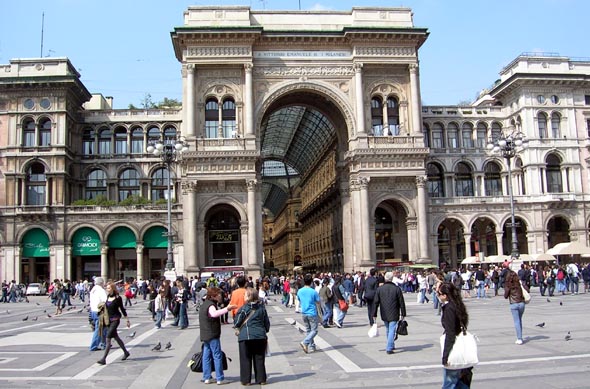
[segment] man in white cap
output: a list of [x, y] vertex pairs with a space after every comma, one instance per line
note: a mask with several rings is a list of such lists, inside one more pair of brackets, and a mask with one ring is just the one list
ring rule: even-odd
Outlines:
[[100, 303], [105, 303], [107, 299], [107, 295], [104, 286], [104, 279], [101, 277], [96, 277], [94, 281], [94, 286], [90, 292], [89, 302], [90, 306], [90, 314], [94, 324], [94, 331], [90, 347], [90, 351], [95, 351], [105, 349], [106, 332], [106, 328], [104, 328], [104, 333], [99, 335], [99, 320], [98, 307]]
[[393, 283], [394, 274], [388, 271], [385, 275], [385, 280], [384, 284], [377, 288], [375, 295], [374, 302], [373, 316], [376, 320], [377, 315], [377, 311], [380, 307], [380, 313], [386, 329], [386, 335], [387, 339], [386, 350], [386, 354], [393, 354], [395, 348], [394, 341], [399, 321], [403, 320], [406, 315], [406, 308], [403, 293], [399, 287]]

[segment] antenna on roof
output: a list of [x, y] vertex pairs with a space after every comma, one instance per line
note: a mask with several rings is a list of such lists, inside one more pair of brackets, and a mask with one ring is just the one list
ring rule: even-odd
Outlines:
[[42, 20], [41, 37], [41, 47], [40, 58], [44, 57], [43, 56], [43, 49], [44, 31], [44, 11], [42, 14]]

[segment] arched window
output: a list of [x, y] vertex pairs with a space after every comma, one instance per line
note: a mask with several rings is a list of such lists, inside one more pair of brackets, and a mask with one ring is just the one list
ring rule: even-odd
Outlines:
[[[394, 222], [390, 213], [386, 210], [380, 207], [375, 210], [374, 218], [375, 234], [374, 233], [375, 241], [376, 255], [377, 263], [384, 263], [386, 258], [394, 258], [394, 242], [393, 238], [394, 230]], [[395, 221], [398, 225], [399, 222]]]
[[208, 99], [205, 106], [205, 138], [218, 138], [219, 113], [219, 105], [216, 99]]
[[118, 155], [126, 155], [127, 153], [127, 132], [126, 128], [122, 127], [117, 127], [114, 132], [115, 144], [115, 154]]
[[138, 172], [134, 169], [126, 169], [120, 174], [119, 179], [119, 201], [125, 200], [127, 198], [134, 195], [139, 196], [140, 195], [139, 176]]
[[377, 97], [373, 97], [371, 101], [371, 115], [372, 131], [374, 136], [383, 136], [383, 114], [382, 103], [381, 99]]
[[111, 130], [107, 128], [103, 128], [99, 130], [99, 155], [111, 155], [112, 135]]
[[492, 123], [491, 132], [491, 137], [494, 142], [500, 138], [502, 134], [502, 127], [498, 122], [494, 122]]
[[451, 149], [456, 149], [459, 147], [458, 132], [458, 128], [457, 124], [453, 123], [450, 123], [447, 127], [447, 133], [448, 147]]
[[484, 180], [485, 184], [486, 196], [502, 196], [502, 184], [500, 172], [501, 172], [501, 168], [495, 162], [491, 162], [486, 165], [484, 171]]
[[175, 144], [177, 139], [177, 131], [175, 127], [171, 126], [167, 126], [164, 130], [164, 143], [167, 144]]
[[545, 139], [548, 137], [547, 130], [547, 114], [543, 112], [540, 112], [537, 117], [539, 136], [541, 139]]
[[32, 147], [36, 145], [35, 140], [35, 135], [36, 127], [35, 123], [32, 119], [28, 119], [23, 122], [23, 146], [28, 147]]
[[477, 148], [483, 149], [486, 147], [487, 141], [486, 142], [487, 134], [487, 126], [485, 123], [481, 122], [477, 124]]
[[432, 147], [436, 149], [442, 149], [446, 146], [445, 145], [444, 139], [443, 132], [444, 134], [443, 127], [440, 123], [435, 123], [432, 128]]
[[551, 122], [552, 138], [557, 139], [561, 138], [561, 132], [560, 127], [561, 117], [559, 113], [553, 113], [551, 116]]
[[559, 193], [563, 192], [562, 178], [561, 171], [561, 159], [557, 155], [553, 154], [549, 154], [546, 159], [546, 170], [547, 192], [550, 193]]
[[460, 162], [457, 166], [455, 170], [455, 196], [474, 196], [472, 171], [470, 167], [466, 163]]
[[[151, 198], [152, 202], [168, 198], [167, 197], [167, 190], [169, 171], [165, 168], [162, 168], [155, 170], [152, 176], [151, 185]], [[171, 198], [174, 198], [173, 194], [171, 194]], [[171, 187], [171, 192], [173, 189]]]
[[389, 131], [389, 135], [396, 136], [400, 134], [399, 117], [399, 105], [397, 99], [393, 97], [389, 97], [387, 100], [387, 114]]
[[465, 148], [470, 148], [470, 149], [474, 147], [473, 136], [473, 125], [467, 122], [462, 125], [462, 146]]
[[107, 197], [107, 175], [103, 170], [97, 169], [92, 171], [91, 171], [87, 178], [86, 186], [85, 199], [90, 200], [95, 199], [99, 196]]
[[235, 102], [231, 99], [227, 99], [223, 102], [222, 111], [222, 118], [223, 138], [234, 138], [237, 136], [236, 129], [236, 109]]
[[140, 126], [131, 130], [131, 153], [134, 154], [142, 154], [145, 152], [144, 147], [143, 130]]
[[159, 128], [154, 126], [153, 126], [148, 129], [147, 135], [148, 139], [147, 140], [148, 144], [152, 144], [161, 141], [161, 133]]
[[95, 133], [93, 129], [91, 128], [86, 128], [83, 132], [83, 155], [88, 156], [92, 156], [95, 152]]
[[46, 177], [44, 164], [39, 163], [32, 163], [27, 170], [26, 181], [26, 205], [46, 205]]
[[52, 123], [50, 119], [44, 119], [40, 121], [39, 126], [39, 143], [38, 141], [39, 146], [50, 146], [51, 140], [51, 135]]
[[438, 164], [434, 163], [429, 163], [427, 167], [427, 186], [430, 197], [445, 197], [444, 188], [444, 177], [443, 170]]

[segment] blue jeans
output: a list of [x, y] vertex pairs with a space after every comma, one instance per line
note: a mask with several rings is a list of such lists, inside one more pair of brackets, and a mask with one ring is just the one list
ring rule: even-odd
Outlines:
[[479, 284], [477, 288], [477, 298], [484, 298], [486, 297], [485, 288], [485, 282], [483, 281], [479, 281]]
[[521, 302], [517, 303], [510, 304], [510, 308], [513, 318], [517, 339], [522, 340], [522, 317], [525, 310], [525, 302]]
[[186, 303], [181, 303], [178, 318], [179, 318], [178, 323], [178, 324], [180, 328], [184, 328], [188, 327], [189, 324], [188, 319], [187, 308]]
[[395, 348], [394, 339], [395, 337], [398, 324], [398, 321], [384, 321], [384, 326], [385, 324], [387, 342], [386, 347], [386, 351], [389, 352], [394, 350]]
[[570, 281], [570, 287], [571, 293], [576, 293], [576, 295], [579, 291], [579, 278], [577, 277], [572, 277]]
[[214, 338], [207, 342], [203, 342], [202, 360], [203, 362], [203, 380], [208, 380], [212, 379], [212, 360], [215, 369], [215, 373], [216, 379], [219, 382], [224, 380], [224, 375], [222, 365], [222, 358], [221, 349], [220, 338]]
[[463, 370], [452, 370], [443, 368], [443, 382], [442, 389], [459, 389], [470, 388], [466, 384], [460, 381], [460, 376]]
[[164, 317], [165, 312], [163, 311], [157, 311], [156, 314], [156, 320], [155, 327], [157, 328], [161, 328], [161, 324]]
[[94, 351], [100, 349], [98, 347], [105, 348], [105, 342], [107, 329], [105, 326], [103, 329], [103, 335], [102, 340], [99, 333], [99, 317], [97, 312], [91, 311], [91, 317], [94, 322], [94, 330], [92, 338], [90, 347], [90, 351]]
[[306, 336], [302, 343], [313, 348], [315, 347], [314, 338], [318, 332], [318, 319], [317, 315], [302, 315], [303, 320], [306, 327]]
[[333, 309], [332, 304], [329, 300], [329, 302], [323, 303], [322, 304], [323, 313], [322, 322], [323, 325], [328, 325], [329, 321], [332, 316], [332, 311]]
[[440, 308], [439, 307], [439, 300], [437, 294], [436, 296], [436, 292], [433, 287], [432, 294], [433, 308], [436, 309]]

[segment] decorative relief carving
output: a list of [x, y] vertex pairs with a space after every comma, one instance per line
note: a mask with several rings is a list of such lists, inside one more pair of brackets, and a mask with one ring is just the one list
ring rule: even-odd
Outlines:
[[370, 177], [364, 176], [363, 177], [359, 177], [358, 181], [361, 189], [367, 189], [370, 181]]
[[417, 187], [421, 188], [425, 187], [425, 186], [427, 182], [427, 176], [417, 176], [416, 179], [416, 183]]
[[317, 67], [303, 66], [297, 66], [293, 67], [287, 66], [274, 66], [270, 67], [254, 67], [254, 74], [258, 76], [282, 76], [280, 77], [291, 76], [297, 77], [304, 76], [341, 76], [346, 75], [350, 76], [354, 74], [353, 68], [349, 66], [338, 66], [334, 67], [326, 66]]
[[197, 180], [193, 180], [191, 181], [183, 181], [181, 184], [182, 193], [185, 194], [193, 192], [196, 192], [197, 188]]
[[353, 69], [355, 73], [360, 73], [362, 71], [363, 65], [363, 64], [359, 62], [355, 62], [353, 65]]
[[252, 56], [251, 47], [244, 46], [242, 47], [226, 47], [221, 46], [219, 47], [189, 47], [187, 50], [187, 57], [231, 57]]
[[377, 56], [381, 57], [388, 56], [415, 56], [415, 50], [410, 47], [357, 47], [354, 54], [361, 56]]
[[257, 180], [255, 179], [246, 179], [246, 182], [248, 191], [255, 191], [256, 189], [257, 184]]

